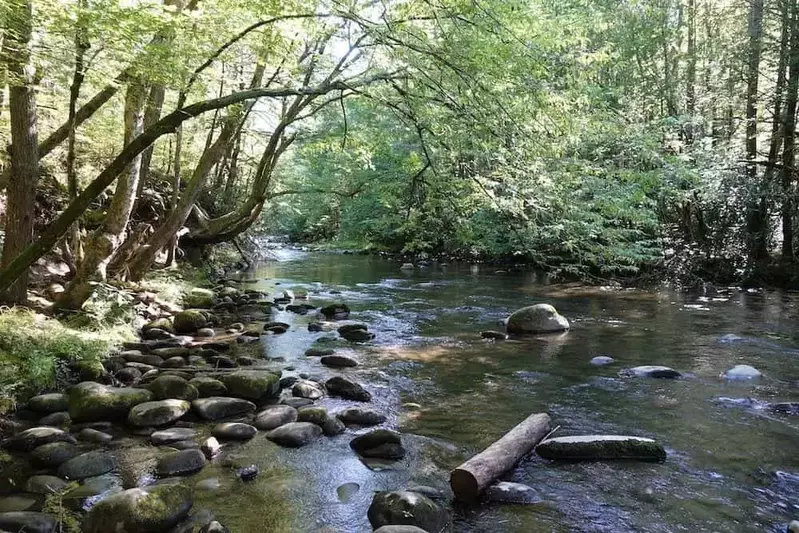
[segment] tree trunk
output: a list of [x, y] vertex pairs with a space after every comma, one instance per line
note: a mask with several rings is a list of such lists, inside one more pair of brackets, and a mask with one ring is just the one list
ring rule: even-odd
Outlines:
[[509, 470], [525, 456], [531, 452], [535, 447], [550, 431], [550, 417], [546, 413], [532, 414], [479, 454], [470, 459], [451, 472], [450, 484], [456, 499], [466, 502], [473, 502], [477, 500], [482, 492], [500, 476]]
[[765, 208], [763, 184], [758, 180], [758, 170], [755, 162], [757, 158], [757, 144], [758, 118], [757, 114], [759, 73], [762, 45], [763, 0], [752, 0], [749, 14], [748, 29], [749, 39], [747, 69], [746, 113], [746, 158], [749, 162], [746, 166], [747, 185], [751, 192], [748, 201], [746, 220], [747, 227], [748, 251], [750, 261], [756, 264], [761, 262], [768, 257], [768, 214]]
[[[5, 238], [2, 255], [2, 265], [5, 269], [33, 241], [34, 211], [39, 162], [37, 130], [37, 114], [34, 83], [34, 70], [30, 48], [32, 33], [32, 0], [7, 0], [6, 19], [8, 31], [4, 39], [3, 55], [10, 78], [9, 102], [11, 127], [11, 170], [7, 193]], [[27, 264], [12, 283], [2, 287], [4, 301], [10, 303], [25, 303], [27, 294], [28, 268]]]
[[799, 88], [799, 15], [795, 2], [792, 2], [790, 17], [790, 47], [788, 63], [789, 69], [788, 82], [785, 101], [784, 128], [784, 142], [781, 175], [782, 201], [782, 228], [783, 234], [782, 257], [787, 260], [793, 260], [794, 256], [793, 242], [794, 238], [793, 220], [795, 208], [794, 190], [796, 121], [797, 103]]
[[[116, 190], [104, 222], [92, 235], [85, 247], [85, 256], [79, 265], [76, 276], [68, 285], [58, 302], [58, 307], [62, 309], [79, 309], [92, 294], [94, 283], [106, 280], [106, 267], [114, 252], [124, 241], [125, 234], [137, 193], [141, 167], [141, 155], [132, 160], [118, 178]], [[144, 106], [146, 95], [146, 88], [141, 80], [131, 80], [127, 88], [124, 113], [124, 136], [125, 146], [129, 145], [143, 132]]]
[[[163, 84], [156, 84], [151, 87], [147, 100], [146, 108], [144, 116], [144, 129], [148, 129], [160, 119], [165, 95], [165, 88]], [[154, 145], [151, 145], [142, 155], [139, 185], [136, 198], [140, 197], [148, 178], [154, 149]]]

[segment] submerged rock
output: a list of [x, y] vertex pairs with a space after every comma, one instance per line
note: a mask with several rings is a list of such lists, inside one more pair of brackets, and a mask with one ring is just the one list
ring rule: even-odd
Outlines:
[[615, 359], [611, 357], [607, 356], [598, 356], [591, 359], [589, 363], [595, 366], [602, 366], [609, 365], [615, 363]]
[[507, 336], [505, 333], [491, 330], [483, 331], [480, 334], [483, 339], [496, 340], [506, 340]]
[[100, 501], [90, 509], [82, 526], [82, 533], [138, 533], [142, 532], [165, 533], [186, 517], [193, 504], [191, 489], [181, 484], [172, 483], [131, 489], [110, 496]]
[[721, 377], [728, 380], [750, 380], [758, 378], [762, 376], [761, 372], [749, 365], [737, 365], [732, 368], [724, 372]]
[[424, 495], [408, 491], [398, 491], [394, 492], [379, 492], [375, 495], [367, 512], [367, 516], [372, 527], [376, 529], [386, 526], [397, 525], [415, 526], [429, 532], [439, 532], [445, 529], [449, 522], [449, 516], [446, 511]]
[[510, 503], [525, 504], [536, 503], [542, 501], [536, 490], [524, 484], [502, 481], [494, 484], [486, 489], [486, 497], [491, 501], [501, 503]]
[[627, 369], [621, 370], [620, 375], [624, 377], [646, 377], [662, 379], [677, 379], [683, 376], [681, 373], [669, 367], [656, 365], [644, 365]]
[[212, 428], [212, 435], [218, 439], [229, 440], [248, 440], [254, 437], [257, 433], [257, 429], [249, 424], [241, 423], [223, 423], [217, 425]]
[[799, 402], [778, 402], [770, 405], [771, 410], [778, 413], [794, 415], [799, 415]]
[[320, 313], [328, 319], [335, 319], [342, 320], [348, 318], [350, 314], [350, 309], [346, 304], [340, 303], [338, 304], [332, 304], [321, 308]]
[[513, 334], [524, 334], [558, 332], [568, 330], [570, 325], [567, 319], [558, 313], [556, 309], [551, 305], [547, 304], [537, 304], [517, 310], [508, 317], [506, 328], [508, 333]]
[[343, 355], [334, 355], [322, 356], [320, 362], [324, 365], [330, 367], [337, 368], [341, 368], [354, 367], [358, 366], [358, 361], [350, 357]]
[[386, 416], [372, 409], [356, 407], [351, 407], [343, 410], [336, 415], [343, 423], [349, 425], [372, 426], [380, 424], [386, 421]]
[[307, 422], [292, 422], [281, 426], [271, 431], [266, 435], [269, 440], [281, 446], [296, 448], [308, 445], [322, 436], [323, 432], [322, 428], [315, 424]]
[[294, 384], [292, 391], [293, 396], [306, 399], [315, 400], [324, 397], [324, 392], [316, 382], [305, 380], [301, 380]]
[[422, 529], [415, 526], [405, 525], [387, 525], [374, 530], [374, 533], [429, 533]]
[[310, 357], [319, 357], [332, 355], [336, 352], [332, 349], [314, 348], [310, 348], [305, 351], [304, 355]]
[[382, 429], [377, 429], [355, 438], [350, 442], [350, 446], [355, 452], [364, 457], [396, 460], [404, 457], [406, 452], [402, 445], [401, 436], [399, 433], [390, 430]]
[[187, 449], [164, 456], [159, 459], [156, 466], [156, 474], [160, 477], [169, 477], [190, 475], [199, 471], [206, 465], [206, 459], [204, 453], [198, 449]]
[[650, 461], [665, 461], [666, 453], [662, 445], [652, 439], [632, 436], [608, 435], [585, 435], [550, 438], [540, 443], [535, 449], [537, 454], [545, 459], [574, 461], [587, 460], [609, 460], [620, 459]]

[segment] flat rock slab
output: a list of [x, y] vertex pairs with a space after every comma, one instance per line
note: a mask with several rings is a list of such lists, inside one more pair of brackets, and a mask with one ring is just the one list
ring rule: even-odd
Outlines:
[[681, 373], [669, 367], [657, 365], [645, 365], [622, 370], [620, 373], [623, 377], [645, 377], [663, 379], [677, 379], [683, 376]]
[[171, 428], [163, 430], [157, 431], [151, 434], [150, 437], [152, 444], [157, 445], [166, 445], [177, 442], [193, 439], [197, 435], [197, 431], [191, 428]]
[[243, 423], [223, 423], [215, 426], [212, 430], [212, 435], [218, 439], [227, 440], [248, 440], [254, 437], [257, 433], [256, 427]]
[[267, 433], [267, 438], [271, 441], [281, 446], [295, 448], [301, 447], [310, 444], [322, 436], [323, 432], [322, 428], [315, 424], [307, 422], [293, 422], [281, 426]]
[[239, 398], [219, 397], [209, 397], [192, 401], [192, 408], [200, 417], [206, 420], [217, 420], [234, 416], [250, 413], [255, 411], [256, 407], [252, 402]]
[[72, 458], [64, 463], [58, 468], [57, 472], [60, 477], [71, 480], [80, 480], [101, 475], [116, 469], [117, 463], [113, 455], [102, 451], [91, 451]]
[[579, 461], [588, 460], [634, 460], [663, 462], [666, 458], [666, 453], [662, 445], [652, 439], [640, 437], [615, 435], [589, 435], [585, 436], [574, 436], [551, 438], [540, 443], [536, 448], [536, 453], [543, 458], [553, 460]]

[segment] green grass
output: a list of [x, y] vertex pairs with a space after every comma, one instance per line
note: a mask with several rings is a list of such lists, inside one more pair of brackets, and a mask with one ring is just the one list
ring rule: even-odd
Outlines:
[[101, 327], [92, 330], [78, 329], [60, 321], [22, 308], [4, 308], [0, 313], [0, 396], [5, 398], [4, 405], [0, 409], [12, 407], [14, 401], [55, 387], [61, 370], [71, 361], [100, 361], [118, 344], [133, 337], [132, 327], [128, 324]]

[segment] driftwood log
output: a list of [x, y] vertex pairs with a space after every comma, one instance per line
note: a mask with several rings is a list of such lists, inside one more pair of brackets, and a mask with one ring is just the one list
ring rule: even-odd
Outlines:
[[531, 415], [482, 452], [467, 461], [451, 472], [450, 484], [456, 499], [466, 502], [473, 502], [477, 500], [482, 492], [496, 479], [515, 465], [537, 445], [550, 431], [550, 418], [548, 414], [540, 413]]

